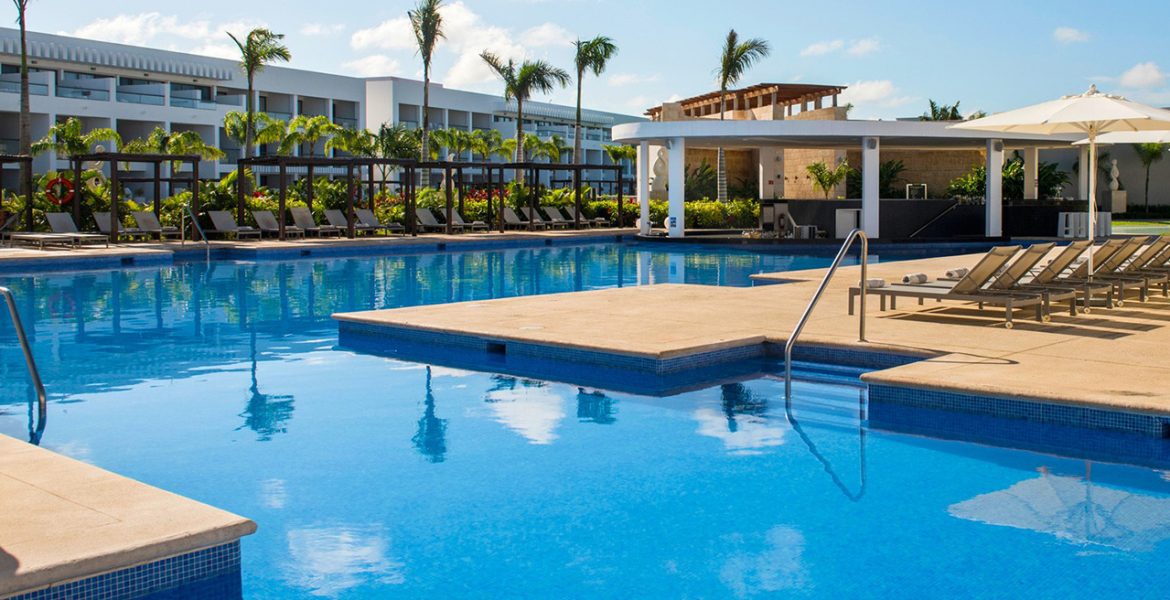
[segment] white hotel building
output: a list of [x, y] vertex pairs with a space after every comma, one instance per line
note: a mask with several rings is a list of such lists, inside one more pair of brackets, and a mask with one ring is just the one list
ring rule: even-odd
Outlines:
[[[214, 177], [232, 170], [240, 152], [239, 145], [224, 134], [223, 121], [228, 111], [243, 111], [247, 82], [236, 61], [34, 32], [28, 32], [28, 43], [33, 139], [43, 138], [52, 124], [76, 116], [86, 129], [111, 127], [126, 141], [147, 136], [156, 126], [171, 131], [194, 130], [228, 155], [223, 161], [205, 161], [200, 168], [202, 178]], [[338, 125], [375, 130], [385, 123], [417, 127], [421, 121], [422, 82], [398, 77], [366, 78], [321, 73], [269, 65], [256, 76], [257, 109], [285, 121], [296, 115], [325, 115]], [[430, 97], [431, 128], [496, 129], [506, 138], [515, 136], [515, 104], [505, 102], [501, 96], [456, 90], [432, 82]], [[20, 31], [0, 27], [0, 153], [15, 153], [18, 149]], [[575, 107], [537, 102], [525, 103], [525, 130], [544, 138], [556, 133], [572, 145]], [[602, 146], [611, 143], [611, 126], [645, 119], [621, 114], [585, 110], [583, 114], [583, 146], [587, 164], [610, 164]], [[50, 154], [38, 157], [33, 165], [36, 172], [68, 168], [68, 162]], [[16, 172], [4, 172], [5, 186], [12, 189]], [[317, 144], [316, 155], [324, 155], [323, 144]], [[587, 180], [601, 175], [595, 172], [584, 175]], [[307, 145], [297, 153], [308, 155]]]

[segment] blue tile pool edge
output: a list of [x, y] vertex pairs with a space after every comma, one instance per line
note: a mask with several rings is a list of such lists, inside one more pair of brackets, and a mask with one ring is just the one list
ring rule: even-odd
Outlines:
[[236, 541], [176, 555], [118, 570], [60, 583], [10, 596], [8, 600], [90, 600], [124, 598], [142, 598], [189, 586], [198, 587], [201, 582], [212, 582], [218, 594], [239, 589], [240, 561], [240, 543]]

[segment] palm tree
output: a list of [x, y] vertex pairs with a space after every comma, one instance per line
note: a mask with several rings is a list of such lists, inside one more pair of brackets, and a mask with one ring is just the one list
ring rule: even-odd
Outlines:
[[1153, 164], [1160, 161], [1170, 147], [1170, 144], [1158, 143], [1142, 143], [1140, 144], [1133, 144], [1133, 148], [1142, 164], [1145, 169], [1145, 212], [1149, 213], [1150, 205], [1150, 196], [1149, 192], [1150, 174], [1151, 168]]
[[562, 136], [553, 133], [549, 139], [544, 142], [546, 156], [549, 158], [550, 162], [558, 163], [562, 162], [565, 154], [575, 149], [568, 145]]
[[604, 145], [603, 148], [613, 164], [620, 165], [622, 160], [636, 160], [637, 154], [637, 148], [633, 146], [621, 144]]
[[331, 137], [342, 128], [331, 122], [325, 115], [298, 115], [289, 122], [287, 133], [281, 141], [278, 151], [282, 154], [291, 155], [295, 149], [304, 144], [308, 144], [308, 156], [314, 156], [316, 143], [322, 139]]
[[244, 137], [245, 157], [253, 157], [255, 125], [255, 103], [254, 80], [255, 74], [262, 70], [266, 64], [279, 61], [284, 62], [291, 60], [291, 54], [288, 48], [280, 42], [284, 36], [273, 32], [265, 28], [256, 28], [248, 33], [243, 43], [229, 32], [229, 36], [238, 47], [241, 54], [240, 66], [246, 76], [247, 85], [245, 133]]
[[333, 151], [340, 151], [356, 157], [373, 157], [375, 134], [366, 129], [346, 128], [339, 128], [326, 142], [324, 147], [326, 152]]
[[[423, 161], [430, 159], [429, 136], [429, 89], [431, 64], [434, 50], [439, 40], [445, 37], [442, 27], [442, 16], [441, 11], [443, 0], [420, 0], [415, 9], [407, 12], [417, 44], [417, 49], [423, 63], [423, 105], [422, 103], [420, 156]], [[423, 169], [421, 173], [421, 183], [424, 188], [429, 185], [429, 169]]]
[[[272, 117], [266, 113], [261, 112], [254, 115], [252, 121], [252, 139], [254, 144], [261, 145], [275, 143], [279, 143], [284, 137], [287, 127], [284, 121]], [[224, 120], [224, 131], [227, 136], [242, 146], [246, 144], [247, 139], [248, 119], [247, 115], [238, 111], [231, 111], [226, 114]]]
[[[524, 154], [523, 111], [523, 103], [530, 98], [533, 92], [549, 93], [556, 88], [567, 86], [571, 78], [565, 70], [558, 68], [543, 60], [526, 60], [518, 65], [513, 58], [505, 62], [495, 54], [485, 50], [480, 56], [504, 82], [504, 100], [515, 100], [517, 105], [516, 118], [516, 147], [514, 151], [514, 160], [521, 161]], [[515, 178], [519, 179], [522, 176], [518, 170]]]
[[845, 181], [851, 169], [847, 162], [843, 161], [838, 164], [835, 168], [831, 168], [823, 162], [818, 161], [807, 166], [806, 169], [813, 179], [814, 185], [824, 193], [825, 199], [828, 199], [831, 192], [840, 184]]
[[[225, 157], [224, 152], [212, 145], [206, 143], [198, 132], [190, 131], [169, 132], [161, 127], [155, 127], [145, 139], [137, 139], [129, 141], [122, 147], [122, 151], [132, 153], [161, 154], [195, 156], [208, 160], [215, 160]], [[178, 168], [177, 162], [172, 165], [173, 170]]]
[[64, 121], [57, 123], [50, 127], [45, 137], [37, 142], [30, 144], [30, 150], [33, 155], [39, 155], [49, 151], [55, 151], [59, 158], [67, 158], [90, 153], [95, 145], [104, 141], [114, 142], [115, 149], [121, 146], [122, 142], [120, 135], [112, 129], [106, 128], [95, 128], [83, 134], [81, 121], [74, 117], [70, 117]]
[[925, 121], [958, 121], [963, 119], [959, 111], [960, 102], [956, 102], [952, 105], [948, 105], [936, 103], [933, 99], [929, 99], [929, 111], [920, 116], [918, 120]]
[[[737, 33], [733, 28], [727, 35], [718, 72], [720, 88], [720, 120], [725, 120], [726, 96], [729, 86], [735, 85], [746, 71], [757, 62], [770, 55], [770, 47], [767, 41], [757, 38], [740, 41]], [[720, 146], [717, 153], [717, 197], [720, 202], [727, 202], [727, 183], [726, 162], [724, 148]]]
[[475, 129], [471, 134], [471, 149], [473, 156], [478, 153], [485, 162], [491, 159], [489, 158], [498, 153], [502, 141], [502, 135], [498, 130], [492, 129]]
[[603, 36], [598, 36], [590, 40], [584, 41], [579, 39], [574, 42], [575, 50], [576, 88], [576, 116], [574, 130], [573, 164], [581, 164], [582, 155], [581, 126], [582, 118], [582, 81], [586, 71], [590, 71], [596, 76], [600, 76], [609, 61], [617, 52], [617, 47], [609, 37]]
[[[20, 32], [20, 52], [21, 56], [20, 73], [20, 102], [19, 129], [19, 152], [26, 155], [31, 153], [31, 115], [27, 47], [26, 36], [27, 32], [26, 21], [26, 13], [29, 0], [13, 0], [18, 12], [18, 20]], [[27, 163], [21, 163], [20, 172], [22, 195], [27, 195], [31, 190], [26, 189], [31, 178], [31, 166]]]

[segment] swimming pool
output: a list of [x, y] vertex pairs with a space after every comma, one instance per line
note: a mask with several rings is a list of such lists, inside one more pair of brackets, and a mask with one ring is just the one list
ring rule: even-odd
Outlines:
[[[660, 398], [404, 362], [339, 350], [331, 312], [670, 281], [747, 285], [749, 273], [824, 266], [829, 258], [650, 245], [605, 244], [357, 259], [195, 263], [139, 269], [0, 276], [18, 295], [52, 399], [44, 447], [252, 518], [261, 529], [243, 542], [243, 588], [246, 598], [424, 596], [637, 596], [664, 597], [1040, 595], [1074, 597], [1158, 595], [1169, 579], [1161, 567], [1170, 553], [1170, 466], [1155, 458], [1139, 467], [1097, 455], [1071, 458], [924, 435], [912, 422], [871, 422], [854, 371], [809, 367], [790, 407], [767, 362], [753, 378]], [[29, 390], [7, 320], [0, 327], [0, 432], [25, 437]]]

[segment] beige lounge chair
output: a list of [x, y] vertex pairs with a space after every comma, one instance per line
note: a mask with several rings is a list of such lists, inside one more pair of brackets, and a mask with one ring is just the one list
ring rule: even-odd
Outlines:
[[[539, 228], [547, 228], [550, 224], [550, 223], [541, 218], [538, 212], [529, 207], [521, 207], [521, 213], [535, 224]], [[566, 228], [566, 223], [551, 223], [552, 227]]]
[[[503, 207], [503, 214], [506, 227], [516, 229], [527, 229], [530, 224], [529, 220], [520, 218], [511, 207]], [[535, 222], [531, 224], [534, 229], [545, 229], [544, 222]]]
[[1071, 290], [1080, 293], [1082, 301], [1082, 311], [1087, 313], [1091, 311], [1092, 300], [1096, 296], [1104, 295], [1106, 308], [1112, 308], [1114, 303], [1113, 284], [1106, 282], [1092, 282], [1068, 280], [1065, 271], [1092, 246], [1091, 241], [1081, 240], [1066, 245], [1051, 261], [1034, 273], [1031, 279], [1023, 283], [1020, 287], [1025, 290]]
[[390, 234], [400, 233], [405, 233], [405, 229], [401, 224], [393, 222], [382, 224], [375, 214], [371, 209], [356, 208], [355, 215], [359, 222], [376, 230], [384, 231]]
[[458, 225], [465, 229], [470, 229], [473, 231], [488, 231], [488, 226], [485, 222], [477, 220], [469, 223], [464, 220], [458, 211], [452, 211], [452, 223]]
[[[112, 214], [109, 212], [95, 212], [93, 216], [100, 233], [109, 236], [112, 234]], [[135, 227], [126, 227], [120, 225], [118, 229], [118, 236], [127, 238], [132, 240], [136, 238], [143, 239], [150, 239], [151, 234]]]
[[[424, 208], [416, 208], [416, 217], [418, 224], [422, 227], [424, 231], [441, 231], [445, 232], [447, 229], [447, 225], [443, 223], [439, 223], [432, 212], [428, 209]], [[463, 232], [463, 225], [458, 224], [453, 221], [451, 224], [451, 230], [455, 232]]]
[[556, 207], [547, 206], [542, 208], [542, 209], [549, 220], [553, 225], [567, 228], [573, 226], [574, 222], [570, 219], [565, 219], [564, 217]]
[[[957, 281], [941, 284], [937, 282], [921, 285], [893, 284], [866, 290], [870, 294], [879, 296], [881, 310], [885, 311], [888, 298], [891, 309], [896, 309], [896, 302], [899, 297], [916, 298], [921, 305], [926, 299], [976, 303], [981, 310], [985, 305], [1003, 306], [1005, 310], [1005, 328], [1013, 328], [1013, 309], [1034, 306], [1036, 311], [1036, 321], [1045, 322], [1049, 319], [1047, 311], [1047, 297], [1041, 293], [1018, 293], [984, 289], [1019, 251], [1020, 246], [1004, 246], [990, 249], [969, 272]], [[849, 293], [849, 315], [854, 313], [854, 300], [861, 292], [860, 287], [852, 287]]]
[[[344, 231], [348, 232], [348, 220], [343, 211], [339, 209], [326, 209], [324, 212], [327, 221], [330, 225], [338, 228]], [[354, 218], [354, 229], [355, 233], [372, 233], [376, 232], [378, 228], [363, 224], [355, 215]]]
[[180, 237], [182, 234], [177, 227], [161, 225], [157, 217], [153, 212], [147, 211], [134, 211], [132, 214], [139, 230], [157, 236], [161, 239]]
[[[607, 227], [611, 224], [609, 220], [603, 217], [588, 218], [582, 212], [579, 216], [580, 223], [587, 224], [592, 226]], [[576, 206], [570, 205], [564, 210], [571, 221], [577, 216]]]

